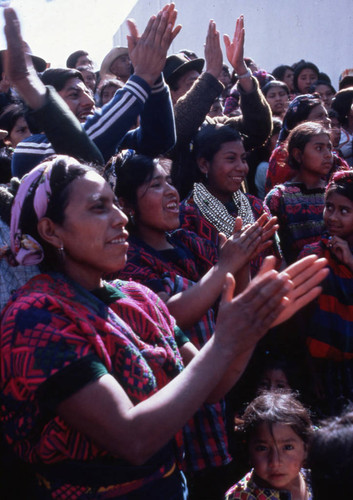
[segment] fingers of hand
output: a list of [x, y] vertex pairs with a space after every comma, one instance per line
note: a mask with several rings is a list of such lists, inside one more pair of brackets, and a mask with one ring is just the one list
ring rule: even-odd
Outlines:
[[318, 286], [327, 276], [329, 272], [328, 268], [320, 268], [322, 269], [313, 270], [310, 274], [306, 273], [306, 278], [302, 274], [299, 280], [294, 279], [293, 281], [294, 287], [289, 296], [291, 300], [296, 300], [306, 294], [310, 293], [312, 289]]
[[127, 20], [127, 24], [130, 34], [130, 36], [137, 41], [139, 37], [139, 36], [136, 24], [134, 20], [133, 19], [129, 19]]
[[267, 330], [274, 320], [281, 312], [284, 308], [286, 304], [284, 298], [290, 291], [292, 285], [288, 278], [283, 275], [281, 276], [274, 271], [268, 271], [262, 278], [252, 282], [247, 288], [239, 297], [241, 301], [241, 310], [248, 313], [252, 322], [252, 326], [256, 325], [257, 327], [262, 329], [262, 331]]
[[229, 303], [233, 298], [235, 287], [235, 280], [233, 275], [229, 273], [227, 273], [223, 287], [221, 299], [221, 303], [223, 304], [225, 303]]
[[276, 264], [276, 258], [273, 256], [267, 256], [264, 260], [259, 271], [258, 272], [255, 278], [260, 277], [266, 273], [267, 272], [274, 269]]
[[291, 265], [285, 269], [286, 274], [288, 274], [293, 282], [297, 286], [309, 279], [313, 275], [314, 275], [322, 269], [327, 265], [327, 259], [318, 259], [316, 255], [312, 255], [302, 259]]

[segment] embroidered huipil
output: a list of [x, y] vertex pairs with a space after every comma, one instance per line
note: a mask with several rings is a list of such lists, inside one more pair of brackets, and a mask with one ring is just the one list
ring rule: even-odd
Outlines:
[[1, 388], [0, 397], [2, 430], [8, 443], [18, 456], [35, 467], [41, 484], [58, 500], [79, 498], [101, 500], [126, 494], [166, 474], [175, 462], [175, 451], [172, 442], [141, 467], [136, 467], [102, 449], [89, 438], [67, 425], [54, 411], [58, 404], [92, 381], [109, 372], [116, 378], [134, 404], [145, 400], [166, 384], [182, 370], [182, 362], [174, 337], [174, 322], [163, 302], [150, 290], [136, 283], [115, 282], [106, 288], [117, 297], [109, 306], [91, 293], [62, 275], [57, 273], [50, 275], [38, 275], [17, 291], [3, 311], [1, 327]]
[[[157, 293], [164, 291], [170, 296], [187, 289], [194, 285], [216, 262], [218, 253], [214, 244], [199, 237], [193, 233], [183, 230], [177, 230], [166, 237], [175, 249], [161, 251], [155, 250], [136, 237], [130, 236], [127, 264], [124, 269], [118, 272], [119, 279], [130, 279], [143, 283]], [[228, 445], [225, 424], [225, 415], [224, 400], [216, 404], [205, 404], [184, 427], [185, 465], [188, 472], [198, 471], [208, 467], [226, 465], [231, 459], [227, 449]], [[214, 313], [211, 308], [192, 328], [183, 331], [199, 350], [211, 337], [215, 324]]]

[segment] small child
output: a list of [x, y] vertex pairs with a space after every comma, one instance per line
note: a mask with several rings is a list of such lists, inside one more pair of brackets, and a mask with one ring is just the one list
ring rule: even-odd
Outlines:
[[312, 428], [309, 412], [290, 392], [264, 392], [249, 404], [244, 414], [243, 428], [248, 446], [249, 458], [253, 468], [243, 479], [229, 489], [225, 496], [226, 500], [231, 500], [235, 499], [248, 500], [262, 499], [271, 500], [286, 498], [286, 500], [308, 500], [312, 498], [306, 479], [306, 473], [302, 469], [307, 453], [308, 442], [311, 436]]
[[324, 228], [323, 220], [324, 194], [326, 183], [326, 177], [332, 169], [333, 164], [332, 145], [329, 132], [321, 124], [313, 122], [306, 122], [295, 127], [290, 134], [288, 140], [288, 157], [290, 165], [298, 171], [293, 179], [272, 189], [265, 198], [265, 203], [273, 216], [277, 216], [280, 228], [278, 232], [284, 257], [287, 264], [293, 263], [304, 246], [319, 240]]
[[321, 386], [318, 404], [320, 410], [324, 416], [337, 415], [349, 402], [353, 401], [353, 238], [353, 170], [334, 173], [326, 189], [323, 218], [327, 232], [323, 234], [319, 242], [304, 247], [300, 257], [312, 254], [327, 258], [329, 274], [322, 284], [323, 289], [321, 295], [317, 299], [308, 309], [306, 341], [313, 363], [314, 373]]

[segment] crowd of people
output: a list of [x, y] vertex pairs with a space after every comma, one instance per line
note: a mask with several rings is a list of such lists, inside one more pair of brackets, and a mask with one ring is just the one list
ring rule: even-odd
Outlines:
[[223, 35], [227, 64], [223, 60], [220, 35], [213, 20], [209, 22], [203, 58], [188, 49], [168, 55], [171, 44], [181, 29], [174, 4], [168, 4], [151, 17], [140, 37], [134, 21], [128, 21], [127, 47], [112, 47], [97, 72], [87, 51], [79, 49], [68, 56], [65, 68], [54, 68], [32, 53], [23, 39], [15, 10], [4, 8], [7, 50], [1, 52], [0, 113], [0, 292], [1, 322], [0, 347], [0, 495], [2, 499], [191, 500], [259, 499], [318, 500], [348, 498], [353, 489], [351, 471], [353, 440], [353, 151], [353, 69], [342, 71], [338, 91], [314, 63], [305, 60], [266, 71], [244, 55], [244, 18], [237, 18], [233, 38]]

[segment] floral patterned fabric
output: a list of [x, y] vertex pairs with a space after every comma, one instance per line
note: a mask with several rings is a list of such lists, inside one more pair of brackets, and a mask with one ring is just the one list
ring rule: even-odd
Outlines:
[[[292, 496], [290, 492], [283, 490], [278, 490], [270, 488], [265, 488], [257, 486], [254, 477], [254, 471], [252, 470], [242, 479], [228, 490], [224, 499], [226, 500], [291, 500]], [[308, 488], [307, 493], [307, 500], [312, 500], [312, 495], [307, 480], [306, 483]], [[307, 475], [305, 471], [300, 472], [306, 481]]]

